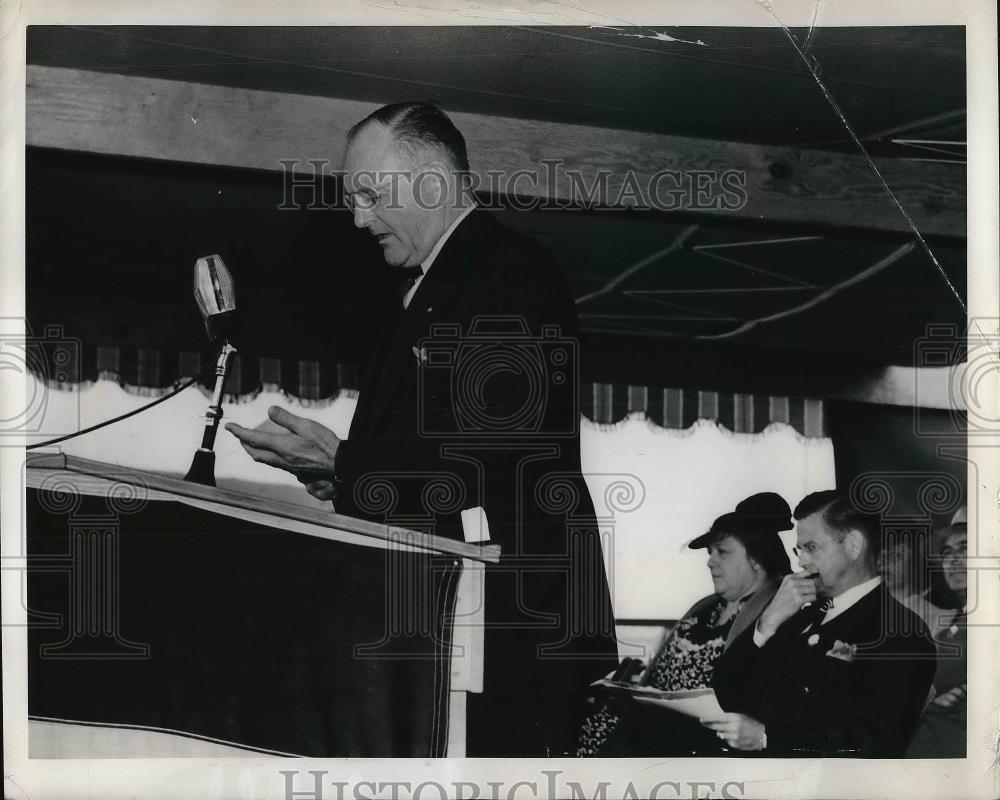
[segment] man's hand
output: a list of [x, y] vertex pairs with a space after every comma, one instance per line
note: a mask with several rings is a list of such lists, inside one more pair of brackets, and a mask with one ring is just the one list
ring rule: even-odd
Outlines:
[[815, 577], [801, 572], [786, 575], [769, 605], [761, 615], [757, 624], [758, 631], [767, 638], [773, 635], [780, 625], [795, 614], [807, 603], [813, 603], [817, 601], [817, 587]]
[[307, 492], [318, 499], [325, 501], [329, 500], [335, 501], [337, 496], [335, 484], [330, 480], [322, 479], [315, 480], [305, 477], [299, 477], [299, 481], [305, 486]]
[[265, 425], [253, 431], [231, 422], [225, 425], [226, 430], [236, 436], [245, 450], [254, 460], [292, 473], [305, 485], [310, 494], [324, 500], [332, 498], [335, 457], [340, 441], [334, 433], [321, 424], [295, 415], [276, 406], [272, 406], [268, 413], [272, 425]]
[[720, 739], [724, 740], [730, 747], [741, 750], [761, 750], [766, 746], [765, 725], [745, 715], [737, 713], [725, 713], [722, 718], [711, 720], [699, 720], [703, 726], [715, 731]]

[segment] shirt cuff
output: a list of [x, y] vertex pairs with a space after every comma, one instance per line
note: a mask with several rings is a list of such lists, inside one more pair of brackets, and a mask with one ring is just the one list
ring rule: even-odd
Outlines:
[[762, 633], [759, 628], [759, 618], [754, 627], [753, 636], [753, 642], [758, 648], [763, 647], [770, 637]]

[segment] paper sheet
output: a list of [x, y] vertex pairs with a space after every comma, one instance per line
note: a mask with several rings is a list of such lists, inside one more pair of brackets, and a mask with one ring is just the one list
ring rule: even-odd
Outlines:
[[610, 691], [623, 693], [629, 695], [637, 702], [647, 705], [660, 707], [698, 719], [720, 719], [725, 713], [719, 704], [713, 688], [669, 692], [646, 686], [619, 683], [604, 678], [592, 685], [604, 687]]

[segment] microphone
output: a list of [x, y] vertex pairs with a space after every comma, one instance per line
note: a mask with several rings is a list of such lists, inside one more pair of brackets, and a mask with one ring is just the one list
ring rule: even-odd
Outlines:
[[235, 318], [236, 304], [235, 286], [232, 276], [219, 255], [212, 255], [200, 258], [196, 261], [194, 269], [194, 296], [205, 325], [209, 339], [214, 343], [225, 338], [233, 331]]
[[215, 463], [214, 443], [220, 420], [223, 416], [222, 399], [224, 384], [231, 358], [238, 351], [228, 342], [228, 337], [235, 329], [236, 296], [233, 278], [220, 256], [213, 255], [197, 259], [194, 268], [194, 296], [205, 325], [207, 334], [214, 345], [222, 342], [215, 371], [216, 377], [211, 403], [206, 414], [206, 422], [201, 446], [195, 452], [191, 466], [184, 480], [215, 487], [214, 467]]

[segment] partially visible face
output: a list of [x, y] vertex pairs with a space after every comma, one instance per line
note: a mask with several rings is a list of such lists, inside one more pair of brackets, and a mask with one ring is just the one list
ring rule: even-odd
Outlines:
[[942, 566], [946, 583], [953, 591], [964, 592], [967, 588], [967, 532], [956, 532], [948, 536], [941, 547], [940, 554], [942, 558]]
[[884, 547], [879, 557], [878, 566], [878, 572], [889, 586], [903, 586], [910, 581], [911, 548], [908, 542], [898, 541]]
[[839, 593], [841, 587], [854, 566], [854, 562], [849, 555], [845, 539], [839, 541], [837, 532], [829, 528], [820, 511], [798, 521], [796, 526], [797, 536], [797, 544], [796, 551], [800, 565], [805, 573], [818, 575], [817, 590], [823, 596], [832, 597]]
[[[392, 266], [411, 267], [420, 265], [427, 257], [446, 226], [441, 223], [445, 214], [444, 204], [428, 198], [439, 185], [432, 177], [413, 180], [420, 166], [397, 147], [388, 128], [377, 123], [370, 123], [357, 134], [347, 149], [344, 166], [345, 191], [350, 198], [356, 227], [367, 229], [380, 242], [386, 262]], [[424, 194], [424, 203], [420, 204], [416, 195], [418, 191]]]
[[716, 593], [728, 601], [737, 600], [751, 591], [756, 585], [759, 573], [755, 571], [744, 546], [738, 539], [732, 536], [724, 536], [709, 545], [708, 550], [709, 557], [707, 564], [711, 574]]

